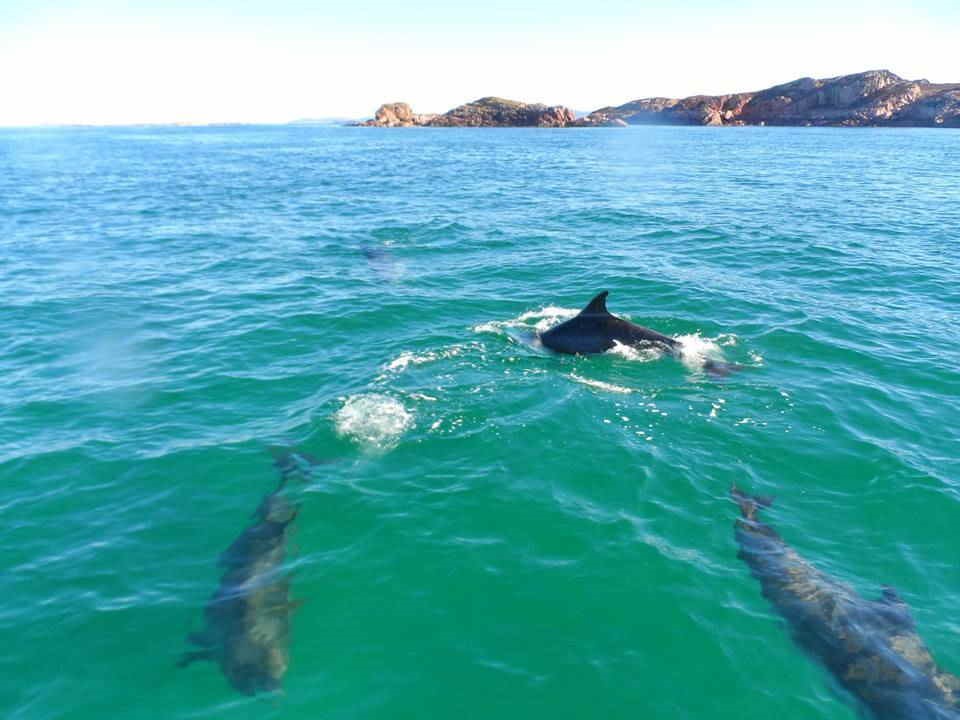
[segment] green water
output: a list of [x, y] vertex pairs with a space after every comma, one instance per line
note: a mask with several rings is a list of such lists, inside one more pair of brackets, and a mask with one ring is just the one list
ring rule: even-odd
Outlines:
[[[959, 674], [960, 524], [960, 291], [960, 135], [949, 131], [651, 128], [575, 131], [392, 131], [306, 127], [0, 131], [0, 423], [0, 642], [0, 712], [8, 718], [770, 718], [856, 718], [856, 709], [797, 647], [736, 554], [730, 484], [778, 497], [768, 519], [805, 558], [869, 596], [891, 583], [911, 605], [920, 632], [942, 666]], [[219, 580], [218, 559], [278, 480], [268, 447], [291, 446], [324, 461], [295, 493], [301, 508], [290, 553], [293, 595], [306, 601], [294, 618], [284, 696], [240, 696], [213, 663], [174, 667]], [[556, 357], [524, 341], [531, 332], [569, 316], [604, 288], [612, 311], [686, 341], [683, 360], [626, 352], [586, 358]], [[744, 364], [742, 372], [718, 379], [701, 371], [705, 356]]]

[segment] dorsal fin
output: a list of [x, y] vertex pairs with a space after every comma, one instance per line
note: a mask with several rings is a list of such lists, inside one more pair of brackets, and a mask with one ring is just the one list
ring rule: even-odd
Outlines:
[[606, 299], [608, 295], [608, 291], [602, 291], [590, 301], [588, 305], [581, 311], [580, 315], [605, 315], [609, 313], [606, 307]]

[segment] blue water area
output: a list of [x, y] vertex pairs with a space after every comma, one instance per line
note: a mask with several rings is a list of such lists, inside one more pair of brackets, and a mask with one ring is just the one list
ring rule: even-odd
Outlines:
[[[777, 497], [766, 518], [802, 557], [868, 598], [891, 583], [910, 604], [920, 634], [942, 667], [960, 674], [960, 459], [960, 133], [944, 130], [665, 127], [576, 130], [371, 129], [300, 127], [6, 129], [0, 132], [0, 426], [0, 710], [6, 718], [730, 718], [856, 718], [857, 708], [823, 669], [801, 651], [737, 554], [730, 485]], [[283, 696], [238, 694], [215, 663], [175, 667], [221, 578], [218, 557], [250, 524], [279, 477], [269, 448], [292, 447], [316, 461], [288, 490], [300, 510], [280, 569], [302, 606], [292, 617]], [[684, 341], [680, 358], [626, 347], [592, 357], [555, 356], [535, 344], [536, 332], [569, 317], [602, 289], [612, 311]], [[745, 366], [726, 378], [703, 372], [708, 358]]]

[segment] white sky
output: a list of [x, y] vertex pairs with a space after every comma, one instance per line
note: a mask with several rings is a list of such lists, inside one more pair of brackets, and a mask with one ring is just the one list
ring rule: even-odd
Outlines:
[[651, 95], [679, 96], [758, 89], [806, 75], [823, 77], [885, 67], [906, 77], [960, 83], [960, 0], [796, 2], [743, 0], [666, 2], [558, 0], [491, 0], [478, 7], [450, 6], [456, 0], [413, 0], [407, 5], [393, 1], [213, 0], [199, 10], [183, 0], [121, 3], [117, 0], [0, 0], [0, 125], [174, 122], [281, 122], [302, 118], [371, 116], [381, 102], [406, 100], [419, 112], [438, 112], [487, 94], [588, 110]]

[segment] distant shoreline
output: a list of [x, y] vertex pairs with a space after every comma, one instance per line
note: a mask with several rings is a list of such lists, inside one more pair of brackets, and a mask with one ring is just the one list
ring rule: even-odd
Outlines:
[[406, 102], [382, 104], [373, 119], [351, 124], [367, 127], [625, 127], [629, 125], [880, 127], [915, 127], [960, 128], [960, 84], [935, 84], [925, 80], [906, 80], [886, 69], [824, 79], [804, 78], [763, 90], [722, 95], [700, 95], [683, 98], [642, 98], [621, 105], [602, 107], [579, 119], [568, 107], [526, 103], [497, 97], [484, 97], [441, 114], [416, 114]]

